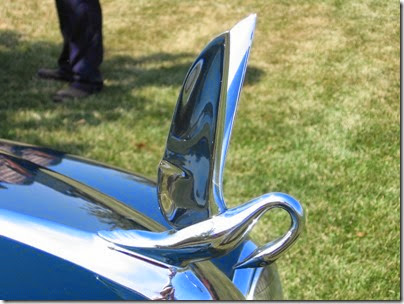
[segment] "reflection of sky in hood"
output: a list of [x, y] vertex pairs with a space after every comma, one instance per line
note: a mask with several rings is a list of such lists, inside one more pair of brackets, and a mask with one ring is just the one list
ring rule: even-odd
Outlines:
[[[127, 229], [140, 228], [136, 223], [122, 215], [110, 209], [102, 199], [98, 197], [99, 193], [92, 189], [79, 184], [71, 184], [70, 179], [57, 174], [27, 160], [8, 154], [0, 152], [0, 208], [32, 216], [49, 220], [84, 230], [101, 229], [112, 229], [116, 227]], [[19, 151], [21, 155], [38, 160], [44, 164], [58, 159], [42, 151], [38, 151], [28, 148]]]
[[87, 231], [95, 231], [103, 229], [112, 229], [117, 227], [123, 229], [128, 229], [141, 228], [134, 222], [128, 219], [122, 215], [110, 209], [101, 202], [94, 198], [92, 194], [61, 181], [41, 169], [32, 171], [29, 180], [30, 184], [13, 183], [5, 184], [6, 189], [1, 191], [0, 208], [48, 220], [79, 229]]
[[[46, 148], [32, 146], [0, 140], [0, 154], [8, 158], [13, 159], [27, 169], [32, 175], [38, 169], [43, 173], [48, 172], [41, 167], [48, 167], [54, 172], [59, 173], [99, 191], [98, 194], [103, 193], [118, 200], [164, 225], [170, 228], [159, 209], [157, 198], [156, 183], [145, 178], [117, 168], [112, 168], [107, 165]], [[38, 176], [28, 179], [26, 175], [19, 174], [21, 180], [7, 178], [7, 182], [0, 182], [0, 191], [1, 199], [11, 184], [20, 185], [29, 185], [36, 182], [46, 185], [51, 189], [62, 192], [68, 196], [79, 196], [88, 201], [87, 209], [88, 213], [98, 217], [100, 220], [108, 222], [113, 226], [120, 222], [122, 227], [122, 219], [113, 219], [114, 216], [109, 213], [109, 208], [105, 206], [95, 197], [88, 190], [84, 191], [63, 190], [58, 186], [62, 181], [58, 178], [49, 176], [45, 184], [44, 176], [48, 174], [43, 174], [40, 181]], [[32, 204], [35, 194], [33, 187], [28, 192], [32, 193], [23, 198], [26, 204]], [[128, 227], [132, 227], [136, 224], [132, 221], [125, 224]], [[13, 169], [11, 174], [16, 174]], [[111, 213], [118, 215], [115, 211]], [[11, 170], [7, 166], [6, 170]], [[73, 203], [71, 208], [75, 208]], [[102, 206], [101, 210], [98, 206]]]

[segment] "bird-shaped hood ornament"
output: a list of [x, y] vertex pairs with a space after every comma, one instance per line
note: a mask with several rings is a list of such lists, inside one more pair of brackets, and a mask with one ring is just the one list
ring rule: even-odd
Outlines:
[[173, 229], [163, 232], [154, 232], [138, 230], [118, 230], [97, 232], [100, 237], [118, 246], [176, 266], [184, 266], [190, 263], [225, 255], [234, 249], [245, 239], [252, 228], [266, 211], [275, 208], [281, 208], [287, 211], [291, 218], [291, 225], [288, 231], [280, 238], [257, 249], [233, 267], [237, 268], [258, 267], [274, 262], [298, 238], [304, 224], [304, 212], [299, 202], [292, 197], [282, 193], [269, 193], [234, 208], [228, 210], [224, 201], [222, 184], [225, 160], [239, 98], [245, 74], [257, 17], [254, 13], [238, 23], [230, 30], [218, 36], [209, 43], [193, 63], [184, 80], [174, 113], [164, 155], [158, 170], [158, 194], [161, 211]]

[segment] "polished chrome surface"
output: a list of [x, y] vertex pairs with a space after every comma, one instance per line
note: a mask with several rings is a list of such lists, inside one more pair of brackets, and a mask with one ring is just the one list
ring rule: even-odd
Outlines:
[[292, 197], [282, 193], [269, 193], [237, 207], [228, 210], [219, 215], [179, 230], [171, 230], [163, 232], [154, 232], [138, 230], [125, 230], [101, 231], [97, 234], [104, 239], [124, 248], [143, 254], [172, 265], [183, 266], [193, 262], [209, 259], [227, 254], [243, 241], [261, 216], [267, 211], [276, 208], [281, 208], [287, 211], [291, 218], [291, 227], [284, 236], [255, 250], [243, 260], [236, 264], [234, 268], [258, 267], [270, 264], [292, 245], [302, 230], [304, 223], [304, 212], [299, 202]]
[[[282, 287], [276, 264], [276, 262], [263, 267], [251, 268], [245, 268], [235, 269], [233, 274], [232, 281], [239, 289], [248, 300], [282, 300], [283, 296]], [[256, 244], [250, 240], [247, 240], [244, 244], [242, 251], [240, 253], [238, 261], [242, 261], [253, 251], [257, 248]]]
[[[121, 205], [121, 202], [156, 221], [162, 225], [156, 231], [162, 231], [170, 229], [170, 225], [159, 211], [157, 194], [156, 183], [137, 174], [99, 162], [81, 157], [68, 154], [51, 149], [8, 140], [0, 139], [0, 151], [11, 153], [13, 157], [8, 156], [7, 164], [0, 164], [0, 171], [12, 168], [11, 183], [0, 182], [0, 208], [45, 219], [88, 232], [94, 232], [104, 229], [138, 229], [137, 223], [143, 226], [141, 218], [137, 219], [135, 214], [123, 208], [115, 208], [115, 204]], [[243, 294], [247, 294], [249, 284], [246, 273], [255, 271], [252, 269], [233, 270], [232, 266], [239, 261], [240, 251], [243, 258], [257, 247], [253, 242], [248, 240], [242, 243], [226, 256], [214, 258], [210, 261], [223, 272]], [[27, 176], [31, 178], [31, 183], [17, 184], [14, 182], [21, 179], [27, 180]], [[104, 199], [91, 198], [92, 193], [102, 192]], [[31, 294], [41, 294], [33, 290], [24, 294], [30, 299], [36, 298]], [[207, 263], [202, 262], [205, 273]], [[73, 187], [72, 180], [79, 188]], [[22, 176], [24, 169], [28, 174]], [[24, 163], [21, 158], [30, 161]], [[240, 272], [244, 273], [242, 277], [238, 276]], [[129, 223], [127, 217], [134, 221]], [[52, 172], [52, 177], [46, 172]], [[35, 288], [30, 285], [25, 288]], [[65, 181], [63, 184], [59, 177]], [[38, 171], [40, 176], [35, 176]], [[68, 285], [77, 290], [73, 285]], [[114, 213], [120, 210], [119, 214]], [[60, 299], [67, 299], [62, 296]]]
[[298, 201], [289, 195], [282, 193], [269, 193], [271, 194], [266, 194], [248, 203], [253, 205], [249, 208], [254, 209], [256, 220], [268, 210], [275, 208], [279, 208], [283, 209], [289, 213], [291, 220], [291, 224], [289, 229], [283, 236], [260, 247], [253, 251], [250, 255], [240, 262], [235, 265], [234, 268], [242, 268], [255, 267], [269, 265], [280, 257], [296, 240], [304, 228], [305, 220], [304, 210]]
[[[196, 299], [201, 300], [206, 299], [231, 299], [238, 300], [243, 299], [242, 295], [231, 283], [228, 278], [209, 262], [199, 265], [194, 265], [189, 268], [176, 268], [135, 253], [126, 251], [107, 242], [93, 233], [76, 229], [46, 220], [25, 215], [3, 209], [0, 209], [0, 237], [5, 237], [33, 247], [80, 266], [131, 290], [149, 299], [185, 299], [189, 300]], [[214, 284], [215, 280], [220, 280], [220, 285]]]
[[[257, 17], [252, 15], [212, 41], [199, 56], [186, 76], [175, 111], [164, 156], [159, 166], [158, 193], [154, 182], [101, 164], [44, 148], [19, 145], [0, 140], [0, 240], [15, 241], [93, 272], [109, 288], [118, 290], [122, 286], [149, 299], [242, 299], [244, 294], [251, 298], [252, 291], [261, 279], [263, 266], [272, 263], [296, 240], [304, 224], [304, 215], [300, 204], [290, 196], [279, 193], [266, 194], [243, 205], [228, 210], [223, 198], [222, 183], [225, 160]], [[283, 208], [291, 215], [291, 227], [283, 237], [254, 250], [244, 244], [248, 234], [261, 215], [273, 208]], [[226, 255], [220, 263], [235, 268], [225, 276], [209, 260]], [[242, 273], [248, 273], [249, 283], [243, 282]], [[243, 250], [238, 260], [238, 248]]]
[[[233, 269], [232, 281], [239, 289], [246, 298], [247, 298], [253, 288], [253, 283], [256, 272], [263, 268], [259, 267], [257, 268], [249, 268]], [[257, 248], [256, 244], [250, 240], [246, 240], [238, 258], [237, 262], [244, 260], [247, 256]]]
[[173, 227], [182, 228], [207, 219], [226, 210], [226, 205], [223, 198], [222, 183], [226, 154], [231, 134], [234, 118], [247, 63], [255, 26], [256, 16], [251, 15], [239, 23], [228, 32], [223, 33], [209, 43], [193, 63], [186, 77], [178, 99], [166, 145], [166, 149], [158, 171], [158, 186], [159, 200], [162, 212]]
[[[69, 173], [68, 166], [73, 170], [80, 167], [78, 161], [57, 167], [65, 162], [65, 158], [45, 149], [41, 151], [33, 147], [8, 144], [7, 149], [11, 152], [21, 151], [26, 159], [20, 158], [5, 152], [0, 152], [0, 189], [0, 238], [5, 237], [33, 247], [94, 272], [121, 286], [125, 280], [133, 282], [122, 286], [149, 298], [160, 298], [165, 294], [168, 298], [185, 299], [241, 299], [242, 295], [226, 276], [209, 261], [194, 265], [189, 269], [180, 269], [171, 281], [176, 291], [166, 294], [171, 272], [167, 271], [171, 266], [113, 245], [99, 238], [94, 232], [104, 229], [141, 229], [157, 231], [165, 231], [164, 226], [113, 198], [73, 179], [27, 160], [28, 158], [40, 163], [39, 154], [43, 159], [42, 164], [54, 164], [53, 168]], [[147, 280], [132, 273], [137, 271], [150, 273], [150, 280], [160, 281], [161, 284], [146, 286]], [[85, 171], [90, 175], [97, 171], [98, 176], [93, 179], [107, 179], [109, 171], [105, 172], [95, 168]], [[141, 204], [147, 204], [149, 185], [135, 196], [143, 199]], [[39, 290], [34, 298], [43, 299], [47, 292]], [[114, 265], [120, 265], [121, 261], [132, 261], [126, 265], [111, 271]], [[195, 285], [198, 290], [191, 294], [186, 293], [190, 288], [187, 284]], [[221, 280], [223, 284], [213, 284], [209, 281], [212, 276]], [[113, 182], [119, 171], [114, 171], [109, 181]], [[153, 185], [154, 199], [157, 199], [155, 185]], [[116, 274], [126, 268], [127, 274]], [[15, 259], [12, 255], [2, 262]], [[103, 246], [116, 253], [108, 253]], [[143, 185], [143, 179], [140, 184], [132, 184], [136, 187]], [[4, 142], [2, 142], [2, 151], [6, 150]], [[118, 275], [126, 277], [116, 280]], [[124, 174], [122, 180], [128, 177]], [[153, 212], [159, 212], [156, 207]], [[144, 287], [149, 291], [143, 292]], [[127, 260], [127, 256], [134, 259]], [[104, 244], [101, 248], [98, 244]]]
[[272, 262], [272, 264], [256, 269], [252, 282], [250, 289], [246, 297], [247, 300], [282, 300], [283, 298], [282, 288], [281, 286], [276, 264]]

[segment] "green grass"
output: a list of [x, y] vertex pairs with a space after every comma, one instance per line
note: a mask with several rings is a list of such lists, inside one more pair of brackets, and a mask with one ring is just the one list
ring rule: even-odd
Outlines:
[[[258, 22], [246, 80], [233, 133], [225, 174], [225, 196], [229, 206], [234, 206], [266, 192], [279, 191], [290, 193], [301, 201], [307, 213], [306, 229], [299, 241], [278, 262], [286, 299], [378, 299], [400, 299], [400, 189], [399, 4], [392, 1], [306, 1], [302, 2], [258, 0], [252, 1], [152, 1], [102, 0], [104, 19], [105, 59], [102, 69], [107, 85], [103, 92], [84, 101], [60, 105], [52, 103], [50, 97], [62, 84], [38, 80], [33, 76], [39, 67], [54, 66], [61, 47], [61, 40], [53, 1], [28, 1], [16, 0], [3, 3], [0, 12], [0, 137], [51, 147], [98, 160], [155, 177], [157, 165], [162, 155], [172, 114], [183, 78], [194, 57], [213, 36], [229, 28], [248, 13], [258, 12]], [[266, 215], [253, 232], [254, 239], [263, 244], [288, 228], [288, 217], [280, 211]]]

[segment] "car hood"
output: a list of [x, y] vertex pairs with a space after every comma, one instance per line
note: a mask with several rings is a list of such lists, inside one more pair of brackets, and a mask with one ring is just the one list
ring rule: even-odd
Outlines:
[[0, 185], [1, 208], [27, 215], [37, 217], [59, 223], [74, 228], [91, 232], [96, 232], [102, 229], [120, 228], [125, 229], [139, 229], [155, 231], [163, 231], [170, 227], [160, 212], [157, 199], [156, 184], [147, 178], [99, 163], [50, 149], [3, 140], [0, 140]]
[[[110, 253], [106, 245], [100, 246], [100, 240], [95, 234], [102, 229], [133, 229], [153, 231], [164, 231], [171, 227], [159, 211], [156, 183], [140, 175], [51, 149], [0, 139], [0, 224], [1, 228], [0, 248], [11, 267], [18, 267], [17, 258], [12, 258], [17, 252], [7, 252], [19, 245], [3, 240], [13, 240], [29, 246], [18, 249], [18, 254], [32, 247], [60, 258], [57, 263], [57, 270], [71, 269], [71, 263], [87, 269], [90, 279], [85, 279], [89, 287], [95, 279], [101, 281], [104, 289], [111, 290], [118, 295], [118, 299], [157, 299], [164, 298], [160, 293], [167, 289], [167, 284], [176, 288], [176, 299], [243, 299], [240, 288], [231, 283], [233, 272], [232, 267], [238, 260], [241, 252], [246, 249], [245, 242], [224, 259], [195, 263], [173, 276], [173, 269], [135, 253]], [[29, 293], [29, 289], [6, 276], [0, 281], [11, 294], [10, 299], [20, 299], [20, 288], [25, 288], [28, 298], [47, 299], [46, 292]], [[252, 242], [248, 241], [248, 253], [256, 247]], [[55, 282], [37, 279], [44, 282], [41, 287]], [[108, 265], [112, 260], [124, 266]], [[79, 270], [75, 270], [72, 281], [76, 280]], [[48, 267], [50, 256], [41, 267]], [[37, 256], [38, 252], [31, 252], [28, 256]], [[249, 284], [249, 280], [243, 280], [242, 285]], [[220, 284], [215, 283], [219, 278]], [[19, 272], [29, 271], [24, 269]]]

